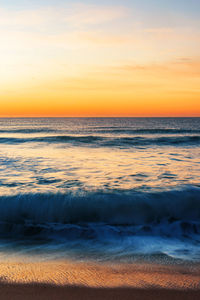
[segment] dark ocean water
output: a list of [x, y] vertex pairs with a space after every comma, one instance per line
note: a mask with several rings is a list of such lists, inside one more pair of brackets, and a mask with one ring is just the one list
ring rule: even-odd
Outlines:
[[23, 118], [21, 119], [0, 119], [0, 258], [20, 255], [32, 258], [49, 259], [61, 258], [102, 261], [133, 261], [137, 260], [186, 261], [200, 261], [200, 118]]

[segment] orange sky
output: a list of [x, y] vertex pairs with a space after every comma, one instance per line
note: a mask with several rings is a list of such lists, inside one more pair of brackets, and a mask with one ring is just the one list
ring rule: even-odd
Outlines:
[[194, 10], [179, 11], [178, 8], [171, 14], [173, 7], [159, 7], [156, 12], [152, 3], [152, 11], [147, 11], [138, 4], [134, 7], [128, 0], [125, 6], [123, 1], [114, 4], [112, 0], [105, 4], [95, 4], [66, 1], [57, 6], [50, 0], [48, 5], [11, 7], [0, 6], [0, 41], [1, 45], [0, 54], [0, 116], [200, 116], [200, 58], [199, 54], [200, 38], [199, 20]]

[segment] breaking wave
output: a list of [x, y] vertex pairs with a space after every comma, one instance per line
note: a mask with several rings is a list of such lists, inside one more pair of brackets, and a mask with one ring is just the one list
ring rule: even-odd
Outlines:
[[131, 234], [141, 233], [163, 235], [172, 235], [195, 234], [200, 233], [200, 187], [188, 187], [183, 189], [150, 193], [151, 192], [137, 192], [132, 190], [126, 191], [95, 192], [44, 194], [29, 194], [10, 196], [0, 196], [0, 232], [16, 236], [17, 232], [21, 235], [32, 234], [38, 234], [42, 232], [54, 232], [54, 234], [61, 232], [67, 237], [69, 229], [72, 236], [73, 232], [90, 236], [92, 231], [94, 235], [94, 228], [99, 228], [113, 232], [115, 235], [120, 227], [120, 234], [128, 233]]

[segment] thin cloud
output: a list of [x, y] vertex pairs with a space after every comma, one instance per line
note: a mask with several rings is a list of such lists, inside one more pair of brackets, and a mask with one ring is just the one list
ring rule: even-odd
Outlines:
[[22, 10], [16, 11], [3, 8], [0, 8], [0, 26], [8, 26], [10, 29], [12, 26], [27, 27], [31, 27], [36, 26], [36, 28], [42, 25], [52, 25], [57, 26], [58, 24], [71, 26], [76, 28], [82, 25], [89, 25], [100, 24], [111, 21], [119, 19], [124, 17], [128, 14], [128, 10], [122, 6], [109, 6], [95, 5], [77, 4], [72, 5], [66, 5], [59, 8], [55, 7], [41, 8], [37, 10]]
[[70, 23], [76, 26], [80, 25], [89, 24], [99, 24], [119, 19], [124, 17], [127, 16], [128, 12], [127, 8], [126, 8], [122, 6], [107, 6], [95, 5], [77, 4], [79, 5], [74, 5], [70, 10], [70, 15], [66, 15], [65, 21]]
[[173, 75], [174, 76], [178, 75], [181, 77], [200, 77], [200, 57], [195, 58], [185, 57], [179, 57], [173, 60], [160, 63], [138, 64], [126, 64], [112, 67], [113, 72], [120, 73], [122, 72], [150, 74], [158, 76], [169, 76]]

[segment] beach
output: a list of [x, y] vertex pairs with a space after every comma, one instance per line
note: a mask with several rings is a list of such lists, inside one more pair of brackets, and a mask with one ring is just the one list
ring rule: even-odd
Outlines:
[[0, 299], [82, 299], [173, 299], [199, 299], [200, 295], [200, 267], [196, 265], [192, 266], [172, 266], [152, 264], [121, 264], [116, 265], [88, 263], [80, 263], [61, 261], [49, 262], [36, 262], [32, 263], [26, 262], [7, 262], [1, 263], [0, 272], [1, 281], [0, 288], [1, 292]]

